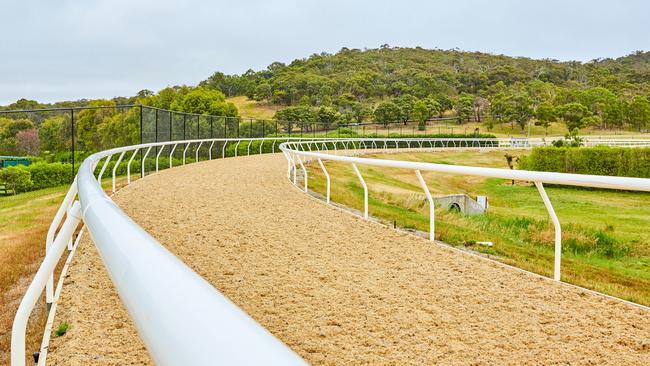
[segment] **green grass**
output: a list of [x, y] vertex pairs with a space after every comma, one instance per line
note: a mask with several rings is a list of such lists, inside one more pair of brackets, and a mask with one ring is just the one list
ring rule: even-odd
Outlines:
[[56, 337], [60, 337], [66, 334], [69, 328], [69, 325], [67, 321], [65, 321], [61, 323], [54, 332]]
[[[547, 191], [560, 219], [563, 237], [562, 280], [645, 305], [650, 305], [650, 233], [643, 228], [650, 227], [650, 194], [642, 193], [549, 186]], [[453, 245], [464, 246], [494, 257], [506, 263], [550, 277], [553, 270], [553, 228], [539, 194], [533, 185], [520, 182], [513, 186], [509, 181], [435, 173], [423, 173], [432, 194], [466, 193], [472, 196], [487, 195], [491, 203], [487, 214], [474, 216], [450, 212], [441, 208], [436, 209], [436, 238]], [[369, 213], [389, 222], [397, 221], [398, 226], [428, 231], [428, 205], [413, 171], [359, 166], [369, 188]], [[381, 158], [507, 168], [503, 151], [448, 151], [429, 153], [407, 153], [376, 156]], [[349, 165], [329, 162], [327, 168], [332, 180], [332, 201], [358, 209], [363, 207], [363, 190]], [[325, 190], [324, 177], [317, 165], [310, 167], [309, 188], [322, 194]], [[494, 247], [475, 245], [475, 241], [493, 241]], [[525, 154], [523, 150], [514, 154]]]

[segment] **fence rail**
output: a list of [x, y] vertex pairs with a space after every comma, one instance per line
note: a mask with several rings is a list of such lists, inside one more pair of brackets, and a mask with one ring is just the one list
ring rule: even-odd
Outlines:
[[[282, 151], [288, 160], [287, 175], [296, 186], [298, 165], [304, 174], [304, 189], [308, 191], [308, 175], [305, 164], [316, 159], [327, 178], [327, 202], [330, 198], [330, 179], [323, 160], [347, 162], [351, 164], [364, 188], [364, 216], [368, 218], [368, 188], [356, 165], [368, 165], [412, 169], [417, 176], [430, 203], [430, 240], [434, 237], [434, 210], [430, 193], [420, 171], [432, 171], [534, 181], [556, 227], [555, 279], [560, 280], [560, 227], [542, 183], [550, 183], [619, 189], [650, 191], [650, 179], [591, 176], [571, 174], [518, 171], [364, 158], [351, 155], [372, 151], [385, 151], [405, 149], [462, 148], [488, 148], [511, 147], [511, 143], [500, 139], [368, 138], [334, 139], [329, 138], [269, 137], [263, 138], [219, 138], [156, 142], [111, 149], [94, 154], [85, 159], [49, 229], [46, 242], [46, 255], [17, 311], [12, 330], [11, 365], [21, 366], [25, 365], [25, 335], [28, 318], [45, 288], [47, 303], [57, 302], [53, 287], [53, 272], [65, 249], [74, 250], [73, 235], [82, 223], [94, 242], [123, 303], [132, 319], [153, 360], [161, 365], [210, 364], [276, 364], [281, 365], [304, 364], [303, 360], [178, 259], [134, 222], [111, 201], [102, 188], [101, 181], [114, 157], [116, 162], [112, 169], [111, 190], [115, 192], [117, 166], [126, 166], [127, 183], [131, 182], [131, 169], [136, 156], [140, 154], [140, 174], [145, 175], [147, 166], [155, 167], [148, 174], [159, 172], [161, 155], [169, 150], [169, 168], [173, 167], [173, 153], [181, 154], [183, 166], [192, 146], [195, 161], [199, 161], [202, 153], [209, 160], [231, 156], [226, 150], [233, 148], [232, 156], [268, 153]], [[47, 362], [43, 356], [38, 364]]]
[[[73, 250], [72, 240], [78, 227], [82, 223], [94, 242], [119, 295], [136, 327], [154, 362], [161, 365], [218, 364], [246, 365], [253, 364], [305, 365], [302, 359], [177, 258], [134, 222], [111, 201], [101, 186], [101, 178], [113, 156], [119, 156], [112, 173], [112, 189], [115, 190], [116, 169], [119, 164], [127, 164], [127, 181], [131, 179], [130, 169], [135, 156], [141, 151], [145, 151], [142, 160], [142, 174], [146, 173], [144, 169], [150, 151], [154, 148], [175, 150], [178, 145], [184, 145], [183, 162], [189, 146], [196, 145], [195, 157], [198, 161], [200, 146], [213, 146], [218, 142], [223, 145], [221, 157], [225, 157], [226, 145], [233, 144], [239, 146], [242, 142], [248, 146], [247, 154], [263, 152], [262, 148], [251, 151], [250, 147], [253, 141], [266, 142], [272, 146], [272, 152], [278, 142], [292, 140], [287, 138], [226, 139], [222, 138], [151, 143], [112, 149], [94, 154], [84, 160], [75, 179], [55, 216], [47, 236], [46, 255], [18, 308], [12, 328], [11, 353], [11, 365], [16, 366], [25, 365], [25, 335], [28, 318], [45, 288], [47, 303], [57, 302], [53, 290], [53, 272], [66, 248]], [[96, 176], [96, 168], [102, 161], [101, 169]], [[158, 172], [159, 152], [155, 158]], [[46, 360], [43, 356], [38, 364], [45, 364]], [[127, 162], [122, 158], [131, 155]], [[213, 158], [211, 149], [208, 159]]]
[[[410, 139], [406, 140], [347, 139], [343, 144], [343, 151], [339, 150], [335, 153], [325, 147], [330, 143], [342, 143], [333, 141], [316, 141], [286, 142], [279, 145], [288, 162], [287, 178], [298, 187], [297, 170], [301, 169], [303, 176], [303, 191], [308, 192], [308, 172], [304, 164], [310, 161], [317, 161], [326, 178], [326, 201], [330, 201], [331, 180], [323, 161], [336, 161], [350, 164], [357, 176], [364, 191], [364, 218], [368, 219], [368, 187], [358, 167], [360, 165], [407, 169], [413, 171], [417, 177], [427, 198], [430, 210], [430, 226], [429, 239], [434, 240], [435, 233], [434, 220], [435, 216], [434, 203], [426, 183], [422, 177], [421, 171], [426, 171], [534, 182], [554, 226], [555, 233], [554, 242], [554, 265], [553, 278], [557, 281], [561, 281], [561, 225], [550, 200], [544, 188], [544, 184], [553, 184], [650, 192], [650, 179], [640, 178], [605, 176], [529, 171], [414, 162], [358, 157], [353, 155], [363, 151], [387, 148], [405, 148], [435, 146], [433, 141], [429, 140]], [[476, 139], [459, 144], [468, 147], [477, 146], [488, 147], [513, 146], [502, 144], [500, 140]], [[452, 141], [444, 140], [445, 147], [449, 147]], [[626, 141], [615, 141], [622, 144]], [[534, 144], [526, 144], [527, 148]]]

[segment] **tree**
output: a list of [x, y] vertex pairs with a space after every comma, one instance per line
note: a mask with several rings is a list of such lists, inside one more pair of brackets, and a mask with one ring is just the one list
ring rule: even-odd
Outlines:
[[511, 97], [511, 106], [509, 109], [508, 117], [519, 125], [523, 131], [533, 115], [533, 112], [531, 104], [531, 100], [527, 93], [521, 92]]
[[473, 107], [474, 97], [471, 95], [466, 93], [462, 93], [459, 97], [455, 107], [458, 119], [459, 124], [465, 121], [469, 121], [471, 116], [473, 112]]
[[17, 153], [16, 148], [16, 135], [21, 131], [33, 129], [35, 127], [33, 123], [26, 119], [12, 119], [0, 118], [0, 155], [13, 155]]
[[334, 109], [330, 107], [323, 106], [318, 109], [317, 116], [318, 120], [324, 128], [328, 129], [340, 119], [340, 114]]
[[454, 104], [453, 103], [453, 102], [449, 96], [444, 94], [437, 94], [435, 98], [438, 103], [440, 106], [440, 115], [438, 116], [442, 117], [443, 112], [449, 110], [453, 109]]
[[540, 125], [545, 128], [545, 133], [548, 134], [548, 128], [551, 122], [556, 120], [557, 116], [555, 108], [550, 102], [542, 102], [538, 107], [535, 113], [535, 115]]
[[[80, 111], [75, 121], [76, 143], [79, 151], [90, 152], [99, 151], [104, 148], [115, 147], [111, 142], [114, 136], [111, 136], [107, 139], [103, 137], [100, 131], [104, 122], [115, 115], [117, 113], [115, 108], [106, 108], [102, 109], [89, 109]], [[96, 100], [89, 104], [90, 106], [101, 107], [99, 106], [115, 107], [115, 102], [106, 100]], [[101, 143], [103, 142], [109, 142], [108, 146]]]
[[272, 88], [270, 84], [266, 83], [263, 83], [256, 86], [254, 93], [254, 99], [258, 101], [266, 100], [270, 100], [272, 96]]
[[59, 117], [48, 118], [42, 123], [38, 131], [39, 133], [39, 139], [41, 142], [41, 148], [46, 151], [54, 152], [63, 151], [66, 147], [66, 142], [70, 137], [69, 132], [66, 137], [66, 130], [64, 127], [65, 119], [59, 116]]
[[640, 131], [644, 128], [650, 127], [650, 101], [647, 99], [636, 95], [630, 103], [627, 108], [627, 118], [628, 122]]
[[499, 92], [492, 98], [490, 112], [493, 118], [500, 122], [503, 122], [504, 118], [510, 114], [511, 105], [510, 98], [505, 92]]
[[224, 94], [221, 91], [203, 88], [195, 88], [188, 92], [180, 98], [177, 98], [171, 105], [171, 109], [174, 110], [190, 113], [201, 114], [224, 115], [223, 113], [230, 113], [229, 116], [236, 116], [237, 114], [231, 115], [236, 109], [233, 103], [226, 103]]
[[418, 121], [418, 129], [424, 131], [426, 122], [430, 117], [430, 111], [426, 104], [423, 100], [420, 100], [415, 103], [413, 110], [414, 118]]
[[383, 124], [385, 126], [392, 122], [399, 121], [401, 116], [401, 111], [399, 107], [394, 103], [390, 101], [382, 102], [374, 109], [373, 115], [376, 121]]
[[413, 113], [413, 109], [415, 104], [418, 100], [414, 96], [409, 94], [405, 94], [395, 99], [395, 103], [400, 109], [400, 119], [405, 125], [411, 118]]
[[16, 150], [19, 155], [25, 155], [36, 156], [40, 154], [40, 143], [38, 131], [36, 128], [32, 129], [19, 131], [16, 135]]
[[294, 106], [292, 107], [288, 107], [278, 111], [275, 113], [274, 118], [276, 120], [282, 125], [284, 129], [287, 133], [291, 133], [296, 123], [300, 124], [301, 128], [305, 128], [307, 123], [314, 122], [316, 118], [315, 118], [314, 114], [311, 109], [307, 106]]
[[351, 107], [351, 112], [352, 116], [357, 123], [362, 123], [364, 120], [372, 115], [372, 111], [369, 107], [364, 104], [360, 103], [354, 103]]
[[591, 114], [587, 107], [579, 103], [574, 102], [568, 103], [558, 107], [558, 115], [563, 119], [567, 126], [569, 130], [578, 129], [582, 128], [583, 118], [591, 115]]
[[486, 99], [481, 97], [477, 97], [474, 99], [473, 106], [474, 114], [477, 122], [481, 122], [483, 114], [487, 111], [490, 105], [489, 101]]

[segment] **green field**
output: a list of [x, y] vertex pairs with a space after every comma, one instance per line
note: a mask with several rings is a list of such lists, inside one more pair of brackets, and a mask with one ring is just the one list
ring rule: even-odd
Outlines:
[[[650, 305], [650, 234], [645, 228], [650, 227], [650, 194], [561, 187], [547, 187], [547, 191], [561, 221], [563, 237], [562, 280], [638, 303]], [[524, 269], [551, 277], [553, 269], [553, 228], [537, 190], [532, 184], [522, 182], [512, 185], [510, 181], [434, 173], [422, 173], [433, 195], [466, 193], [471, 196], [484, 195], [489, 196], [490, 206], [487, 214], [474, 216], [451, 212], [441, 208], [436, 209], [436, 238], [456, 246], [462, 246]], [[359, 166], [369, 188], [369, 210], [371, 215], [404, 228], [427, 231], [429, 226], [427, 202], [413, 171]], [[507, 168], [503, 151], [441, 151], [429, 153], [405, 153], [374, 156], [382, 158], [425, 162]], [[326, 164], [332, 180], [331, 197], [334, 202], [358, 209], [363, 208], [363, 191], [350, 165], [330, 162]], [[325, 179], [317, 164], [309, 167], [309, 188], [321, 194], [325, 193]], [[475, 245], [476, 241], [493, 241], [494, 247]], [[514, 155], [526, 153], [518, 150]]]

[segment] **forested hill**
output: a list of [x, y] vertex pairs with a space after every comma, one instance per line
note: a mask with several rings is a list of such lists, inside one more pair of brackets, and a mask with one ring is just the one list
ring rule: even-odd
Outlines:
[[[456, 107], [460, 98], [465, 97], [465, 101], [487, 100], [491, 107], [489, 113], [497, 119], [523, 120], [533, 116], [540, 104], [549, 103], [542, 109], [561, 115], [563, 111], [556, 108], [576, 102], [582, 106], [569, 106], [583, 117], [597, 117], [592, 123], [624, 124], [626, 106], [637, 96], [640, 104], [650, 96], [650, 52], [639, 52], [615, 59], [601, 59], [588, 62], [565, 62], [450, 50], [429, 50], [421, 48], [404, 48], [383, 46], [378, 49], [363, 50], [342, 48], [337, 54], [315, 54], [306, 59], [296, 60], [287, 65], [277, 62], [260, 71], [249, 71], [241, 75], [227, 75], [217, 72], [199, 85], [221, 90], [228, 96], [245, 95], [252, 99], [269, 101], [274, 104], [289, 106], [331, 107], [344, 120], [363, 120], [373, 117], [372, 113], [382, 101], [394, 101], [398, 106], [408, 104], [418, 99], [429, 98], [428, 104], [435, 100], [443, 110], [453, 109], [462, 114]], [[512, 116], [512, 109], [516, 109], [517, 100], [526, 104], [523, 117]]]
[[537, 80], [568, 88], [602, 86], [614, 92], [650, 93], [650, 52], [640, 52], [615, 59], [601, 59], [586, 63], [543, 60], [450, 50], [429, 50], [421, 48], [384, 48], [364, 50], [344, 48], [336, 54], [316, 54], [306, 59], [296, 60], [287, 65], [277, 62], [272, 64], [265, 70], [256, 72], [251, 70], [241, 75], [224, 75], [219, 71], [200, 84], [220, 89], [228, 96], [241, 95], [259, 98], [269, 98], [274, 102], [288, 105], [299, 103], [303, 97], [307, 96], [312, 104], [318, 104], [328, 97], [334, 98], [347, 93], [359, 101], [410, 94], [421, 98], [428, 95], [441, 93], [453, 96], [464, 92], [474, 94], [489, 94], [491, 88], [501, 81], [507, 86]]

